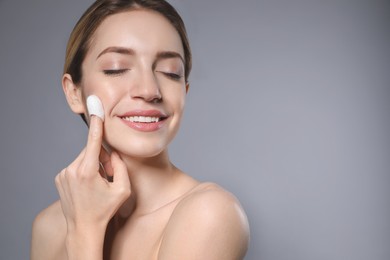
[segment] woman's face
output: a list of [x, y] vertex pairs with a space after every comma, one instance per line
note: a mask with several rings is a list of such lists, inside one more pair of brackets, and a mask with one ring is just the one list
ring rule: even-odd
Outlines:
[[106, 142], [117, 151], [126, 155], [140, 157], [149, 157], [157, 155], [164, 151], [177, 132], [181, 119], [185, 102], [186, 88], [184, 65], [184, 53], [180, 36], [172, 25], [161, 15], [152, 11], [138, 10], [132, 10], [107, 17], [98, 28], [92, 40], [91, 46], [82, 65], [83, 77], [81, 87], [84, 98], [92, 94], [97, 95], [102, 101], [105, 112], [105, 118], [104, 129]]

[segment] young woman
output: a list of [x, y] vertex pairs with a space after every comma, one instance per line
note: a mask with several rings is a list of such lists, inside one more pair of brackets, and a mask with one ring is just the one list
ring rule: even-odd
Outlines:
[[[101, 0], [94, 3], [84, 14], [74, 28], [68, 44], [62, 82], [64, 92], [69, 105], [73, 112], [81, 115], [90, 127], [86, 146], [75, 160], [56, 176], [56, 185], [61, 199], [41, 212], [36, 218], [33, 225], [31, 259], [35, 260], [56, 259], [164, 259], [172, 260], [243, 259], [248, 246], [249, 230], [246, 215], [235, 197], [215, 184], [198, 182], [174, 166], [169, 159], [167, 148], [179, 128], [189, 84], [188, 79], [191, 68], [191, 53], [183, 22], [173, 7], [163, 0]], [[86, 100], [91, 95], [98, 96], [104, 108], [104, 122], [100, 117], [88, 114]]]

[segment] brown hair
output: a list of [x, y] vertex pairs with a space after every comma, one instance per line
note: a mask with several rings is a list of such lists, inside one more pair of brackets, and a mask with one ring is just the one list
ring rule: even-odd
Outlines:
[[191, 70], [192, 62], [191, 52], [184, 23], [175, 9], [167, 2], [163, 0], [97, 0], [83, 14], [75, 26], [71, 34], [67, 45], [64, 69], [64, 74], [67, 73], [71, 75], [74, 83], [77, 84], [81, 83], [82, 77], [82, 64], [90, 46], [94, 33], [105, 18], [114, 14], [135, 9], [142, 9], [151, 10], [159, 13], [165, 17], [172, 25], [180, 35], [184, 50], [185, 70], [185, 80], [188, 81], [188, 77]]

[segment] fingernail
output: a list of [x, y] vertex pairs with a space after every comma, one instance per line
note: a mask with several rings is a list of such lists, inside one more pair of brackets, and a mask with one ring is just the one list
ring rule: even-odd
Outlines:
[[89, 115], [95, 115], [102, 119], [104, 122], [104, 112], [102, 104], [99, 98], [95, 95], [89, 95], [87, 99], [87, 107]]

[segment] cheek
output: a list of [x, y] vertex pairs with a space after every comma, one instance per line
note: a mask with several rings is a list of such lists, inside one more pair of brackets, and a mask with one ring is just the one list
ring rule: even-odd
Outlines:
[[177, 110], [183, 110], [184, 108], [186, 97], [185, 87], [180, 87], [180, 89], [176, 88], [169, 88], [169, 89], [166, 93], [165, 97], [165, 101], [170, 104]]
[[87, 96], [94, 94], [99, 96], [99, 94], [103, 96], [104, 95], [111, 94], [112, 96], [112, 88], [110, 83], [106, 81], [102, 80], [101, 80], [97, 77], [96, 77], [92, 79], [85, 79], [84, 83], [83, 81], [83, 86], [84, 94]]
[[106, 79], [99, 77], [92, 78], [84, 80], [83, 90], [85, 98], [92, 94], [98, 96], [101, 100], [105, 109], [109, 109], [125, 94], [121, 86], [121, 82], [110, 81]]

